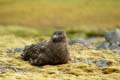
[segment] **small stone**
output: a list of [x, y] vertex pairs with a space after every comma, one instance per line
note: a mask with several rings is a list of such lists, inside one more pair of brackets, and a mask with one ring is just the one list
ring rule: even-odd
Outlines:
[[7, 48], [6, 53], [15, 53], [14, 50], [10, 49], [8, 49]]
[[73, 45], [77, 43], [81, 44], [85, 46], [89, 45], [88, 44], [87, 41], [81, 38], [75, 38], [77, 39], [73, 39], [69, 41], [69, 45]]
[[103, 59], [95, 61], [96, 66], [101, 67], [108, 67], [109, 65], [109, 61], [105, 60], [101, 60]]
[[80, 61], [87, 64], [93, 64], [93, 61], [91, 60], [84, 59]]
[[25, 70], [17, 69], [16, 67], [12, 66], [0, 66], [0, 72], [2, 72], [6, 70], [12, 70], [16, 72], [28, 72]]
[[96, 46], [95, 49], [100, 50], [105, 49], [109, 49], [109, 45], [111, 45], [107, 42], [105, 41], [101, 43]]
[[23, 48], [16, 48], [15, 47], [14, 52], [21, 52], [25, 49]]
[[87, 64], [93, 64], [93, 60], [83, 59], [73, 59], [72, 62], [75, 63], [81, 62]]

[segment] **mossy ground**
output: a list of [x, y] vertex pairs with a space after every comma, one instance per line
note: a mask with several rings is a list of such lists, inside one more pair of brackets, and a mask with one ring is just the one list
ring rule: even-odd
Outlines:
[[[119, 80], [120, 74], [120, 55], [119, 55], [112, 51], [102, 51], [90, 49], [84, 47], [79, 45], [69, 46], [69, 50], [71, 55], [72, 60], [77, 59], [79, 60], [84, 59], [92, 60], [105, 59], [111, 62], [111, 64], [107, 67], [98, 67], [94, 64], [88, 64], [80, 62], [74, 63], [70, 61], [69, 63], [62, 65], [58, 65], [54, 66], [48, 65], [40, 67], [32, 66], [27, 62], [22, 60], [19, 53], [14, 54], [10, 54], [6, 53], [6, 49], [12, 49], [22, 47], [37, 42], [41, 40], [46, 40], [50, 39], [50, 36], [53, 31], [57, 29], [64, 29], [67, 33], [69, 39], [77, 37], [83, 37], [85, 38], [97, 36], [103, 36], [105, 31], [109, 29], [118, 28], [120, 28], [120, 0], [67, 0], [0, 0], [0, 24], [3, 25], [9, 25], [7, 26], [0, 26], [0, 66], [14, 66], [19, 69], [23, 70], [27, 70], [27, 72], [16, 72], [12, 70], [8, 70], [1, 72], [0, 70], [0, 80], [54, 80]], [[101, 38], [97, 38], [93, 43], [98, 43], [101, 39]], [[12, 26], [12, 25], [16, 25], [17, 26]], [[27, 27], [24, 26], [29, 26]]]
[[[39, 67], [30, 65], [27, 61], [22, 60], [20, 54], [22, 53], [17, 53], [13, 54], [9, 53], [6, 53], [6, 49], [10, 48], [11, 49], [22, 47], [23, 47], [26, 45], [28, 45], [39, 41], [44, 39], [47, 40], [50, 38], [50, 33], [46, 34], [45, 32], [43, 33], [40, 31], [36, 29], [24, 27], [14, 27], [16, 26], [7, 27], [1, 26], [0, 33], [0, 66], [13, 66], [21, 70], [26, 70], [26, 72], [16, 72], [12, 70], [7, 70], [0, 72], [0, 80], [119, 80], [120, 74], [120, 55], [115, 53], [115, 52], [107, 50], [102, 50], [104, 51], [90, 49], [77, 44], [72, 46], [69, 46], [69, 50], [71, 57], [72, 60], [76, 59], [80, 60], [81, 59], [94, 60], [105, 59], [111, 62], [111, 64], [107, 67], [99, 67], [94, 64], [88, 64], [80, 62], [78, 62], [74, 63], [70, 61], [66, 64], [60, 65], [48, 65]], [[17, 31], [21, 31], [23, 33], [17, 33]], [[53, 30], [49, 31], [52, 32], [52, 31]], [[42, 33], [42, 37], [41, 35]]]

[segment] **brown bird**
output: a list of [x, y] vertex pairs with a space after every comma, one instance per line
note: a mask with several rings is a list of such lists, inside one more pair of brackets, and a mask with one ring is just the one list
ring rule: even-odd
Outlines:
[[69, 54], [67, 46], [67, 37], [66, 33], [62, 30], [58, 30], [60, 31], [55, 31], [52, 36], [51, 39], [52, 40], [39, 42], [38, 43], [30, 45], [31, 46], [26, 46], [24, 50], [23, 49], [22, 57], [24, 60], [28, 60], [32, 65], [35, 65], [40, 66], [49, 64], [50, 65], [64, 64], [68, 62], [69, 58]]

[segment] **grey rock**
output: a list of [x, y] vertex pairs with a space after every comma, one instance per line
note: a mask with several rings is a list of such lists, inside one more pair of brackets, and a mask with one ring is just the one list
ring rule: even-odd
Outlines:
[[101, 43], [96, 46], [95, 49], [99, 49], [100, 50], [105, 49], [109, 49], [110, 43], [105, 41]]
[[15, 53], [13, 49], [6, 49], [6, 53]]
[[82, 62], [88, 64], [93, 64], [93, 60], [84, 59], [79, 62]]
[[12, 54], [19, 52], [21, 52], [25, 49], [23, 48], [16, 48], [14, 49], [6, 49], [6, 53], [14, 53]]
[[113, 45], [113, 44], [120, 45], [120, 29], [116, 29], [112, 31], [109, 31], [105, 32], [105, 37], [106, 41]]
[[73, 58], [72, 63], [76, 63], [81, 62], [87, 64], [93, 64], [94, 60], [84, 59], [74, 59]]
[[120, 29], [116, 29], [112, 31], [106, 31], [105, 34], [105, 40], [107, 40], [103, 42], [96, 46], [96, 49], [107, 49], [112, 50], [118, 53], [120, 53]]
[[117, 46], [110, 46], [109, 49], [117, 53], [118, 54], [120, 54], [120, 46], [116, 45]]
[[109, 65], [109, 61], [103, 59], [102, 61], [102, 59], [100, 60], [95, 61], [93, 62], [97, 65], [95, 66], [102, 67], [108, 67]]
[[83, 59], [78, 60], [80, 59], [75, 59], [71, 61], [74, 63], [76, 63], [81, 62], [87, 64], [94, 64], [99, 67], [106, 67], [110, 66], [110, 64], [111, 62], [103, 59], [97, 60], [95, 60]]
[[25, 49], [23, 48], [16, 48], [15, 47], [14, 52], [21, 52]]
[[16, 72], [27, 72], [27, 70], [17, 69], [16, 67], [12, 66], [0, 66], [0, 72], [2, 72], [6, 70], [12, 70]]
[[85, 46], [89, 45], [88, 44], [87, 40], [85, 40], [81, 38], [76, 38], [74, 39], [73, 39], [69, 41], [69, 45], [77, 44], [77, 43], [81, 44]]

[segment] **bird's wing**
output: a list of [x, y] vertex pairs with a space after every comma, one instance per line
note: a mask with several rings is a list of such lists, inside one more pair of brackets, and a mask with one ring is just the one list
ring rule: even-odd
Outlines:
[[29, 45], [31, 46], [26, 46], [24, 50], [23, 49], [22, 57], [28, 60], [30, 58], [36, 59], [34, 58], [38, 57], [39, 54], [44, 54], [46, 51], [46, 47], [47, 41], [42, 41], [40, 42], [39, 42], [35, 44]]

